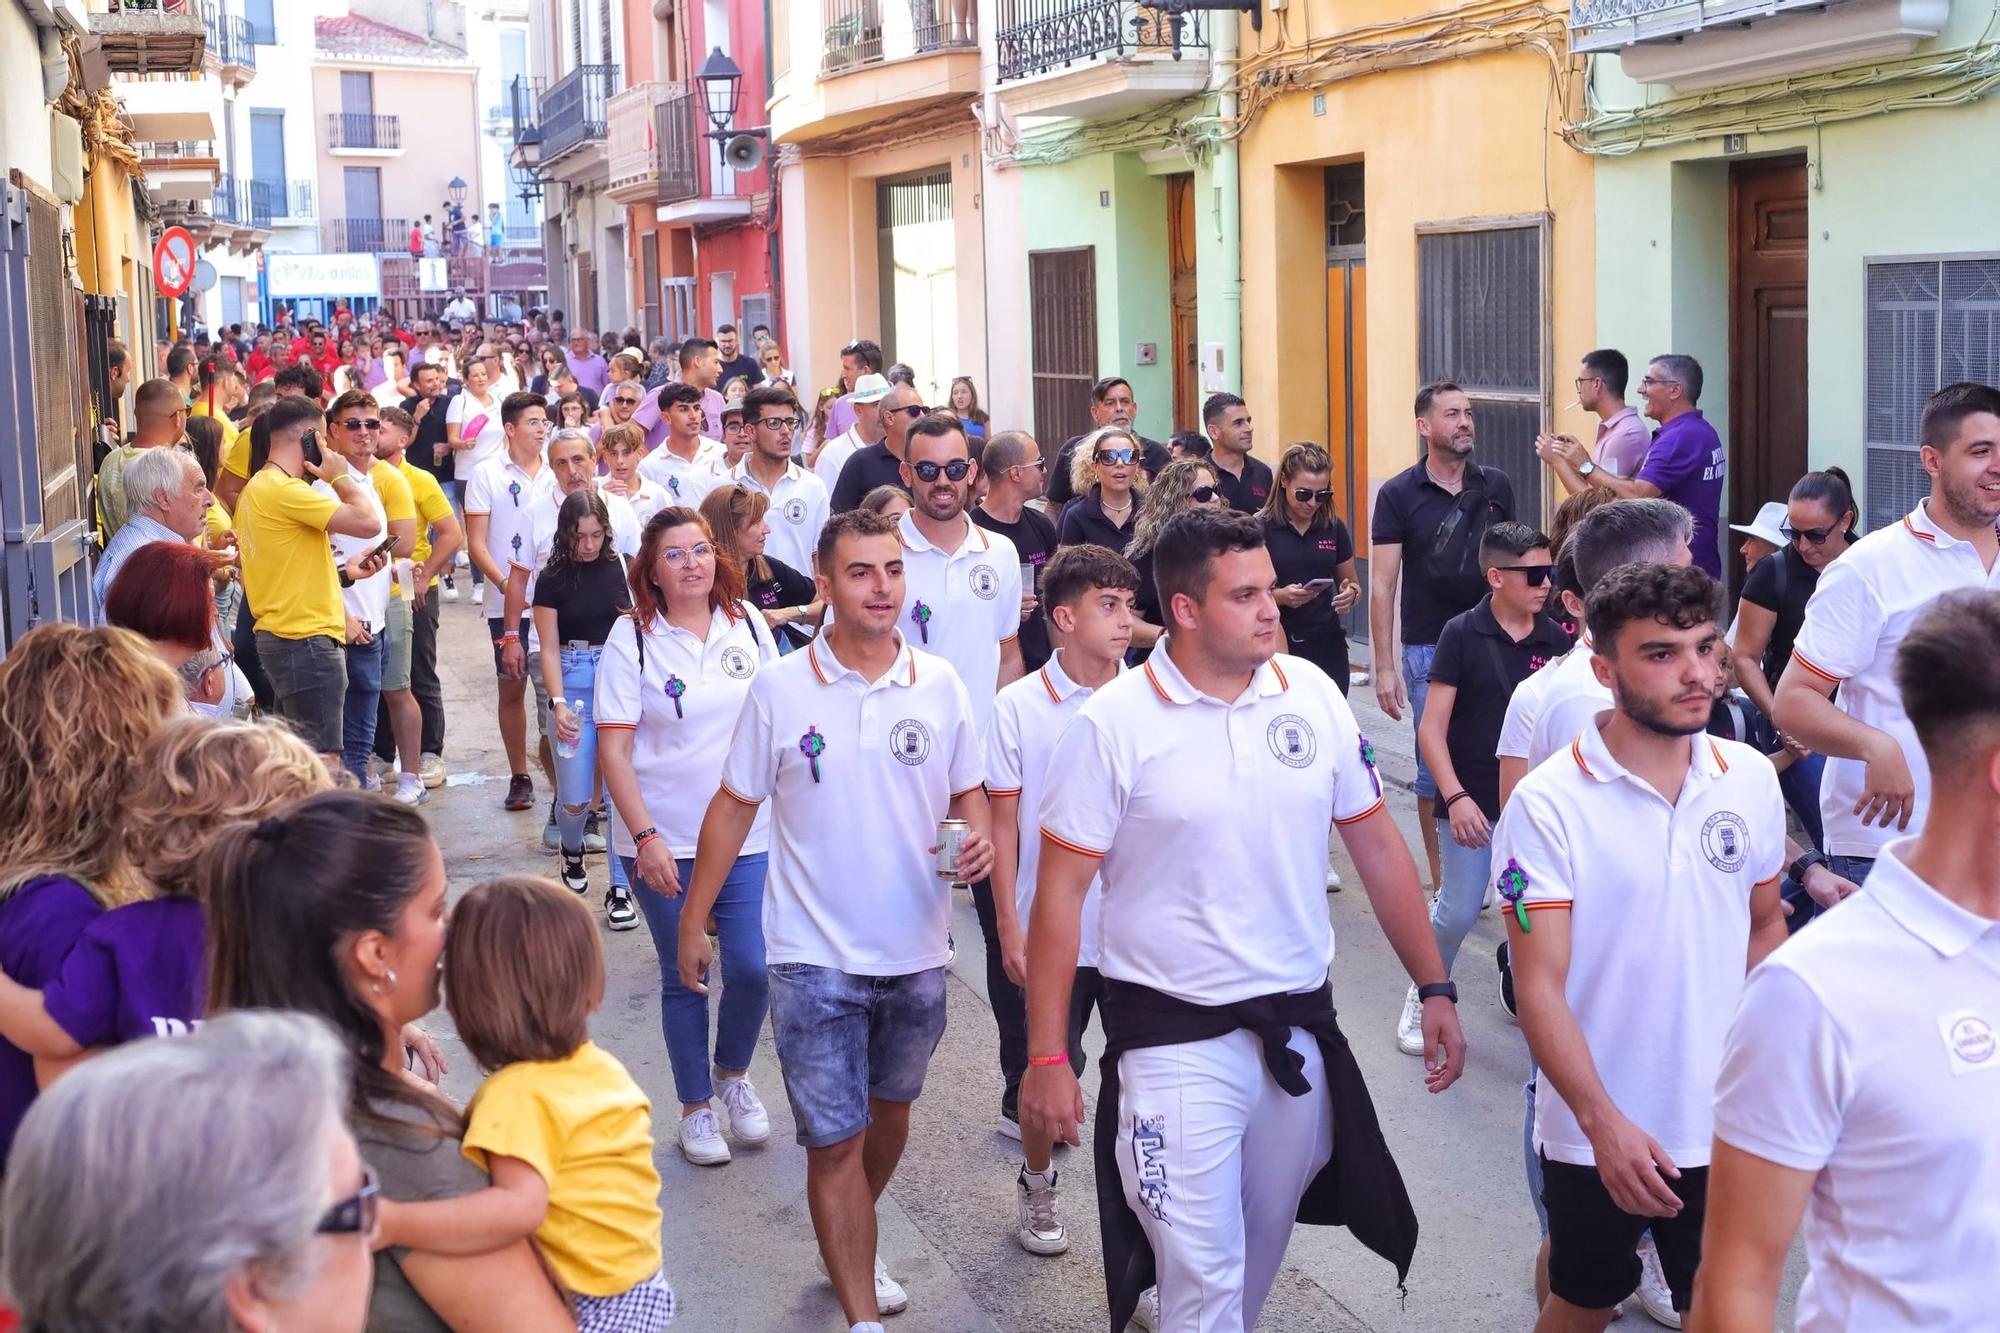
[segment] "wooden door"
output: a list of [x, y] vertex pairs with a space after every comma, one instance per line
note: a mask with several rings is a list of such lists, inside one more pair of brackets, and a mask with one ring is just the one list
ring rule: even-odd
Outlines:
[[[1346, 522], [1355, 542], [1365, 589], [1368, 525], [1366, 510], [1367, 484], [1367, 394], [1366, 261], [1357, 256], [1330, 260], [1327, 274], [1328, 418], [1327, 450], [1332, 467], [1330, 483], [1336, 513]], [[1350, 635], [1366, 640], [1368, 632], [1365, 594], [1348, 618]]]
[[1173, 429], [1177, 430], [1200, 430], [1199, 403], [1200, 392], [1195, 210], [1192, 173], [1178, 173], [1167, 177], [1170, 267], [1171, 337], [1168, 353], [1173, 359]]
[[[1727, 523], [1749, 523], [1764, 502], [1784, 499], [1797, 478], [1807, 470], [1807, 256], [1809, 220], [1805, 158], [1736, 164], [1731, 170], [1731, 331]], [[1731, 533], [1725, 566], [1734, 584], [1740, 571], [1740, 535]]]
[[1098, 339], [1093, 246], [1030, 252], [1031, 336], [1031, 367], [1035, 436], [1050, 460], [1069, 438], [1090, 429], [1090, 390], [1098, 374]]

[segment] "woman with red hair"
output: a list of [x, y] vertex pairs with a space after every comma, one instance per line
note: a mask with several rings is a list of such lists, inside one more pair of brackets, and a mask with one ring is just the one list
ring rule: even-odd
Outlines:
[[144, 636], [160, 659], [179, 676], [186, 699], [195, 710], [220, 715], [240, 712], [237, 702], [250, 700], [247, 684], [236, 670], [226, 643], [219, 638], [212, 589], [212, 564], [205, 552], [185, 543], [161, 540], [139, 548], [124, 564], [108, 588], [103, 609], [106, 622]]

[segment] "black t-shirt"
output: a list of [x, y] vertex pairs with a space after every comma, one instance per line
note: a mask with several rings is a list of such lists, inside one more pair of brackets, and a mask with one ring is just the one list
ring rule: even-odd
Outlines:
[[[748, 600], [757, 608], [770, 610], [809, 605], [816, 598], [816, 587], [813, 579], [781, 561], [767, 555], [764, 559], [771, 575], [765, 579], [750, 578], [747, 588]], [[779, 628], [778, 633], [795, 646], [801, 646], [810, 638], [800, 627], [788, 624]]]
[[1207, 462], [1229, 506], [1238, 512], [1255, 514], [1263, 508], [1275, 483], [1273, 470], [1266, 464], [1253, 456], [1245, 456], [1241, 478], [1224, 470], [1212, 452]]
[[[1424, 558], [1430, 553], [1447, 518], [1458, 508], [1460, 496], [1445, 490], [1429, 477], [1426, 460], [1421, 459], [1411, 468], [1387, 480], [1377, 494], [1371, 524], [1371, 544], [1397, 544], [1403, 548], [1400, 605], [1404, 645], [1436, 644], [1446, 621], [1476, 605], [1481, 594], [1454, 587], [1436, 588], [1422, 573]], [[1468, 463], [1464, 476], [1464, 491], [1479, 490], [1487, 496], [1484, 527], [1514, 518], [1514, 496], [1510, 478], [1501, 470]], [[1476, 563], [1478, 542], [1472, 541], [1471, 560]]]
[[551, 564], [537, 579], [533, 605], [554, 608], [557, 614], [558, 637], [562, 645], [578, 640], [602, 646], [619, 614], [632, 605], [623, 563], [613, 555], [584, 564]]
[[[431, 473], [441, 481], [454, 480], [455, 455], [447, 455], [441, 464], [437, 461], [437, 446], [446, 439], [447, 417], [451, 399], [463, 388], [459, 381], [451, 380], [416, 424], [416, 429], [406, 451], [407, 460]], [[402, 400], [402, 409], [414, 416], [423, 399], [419, 395]]]
[[[979, 506], [971, 511], [971, 519], [983, 529], [1006, 536], [1016, 548], [1021, 563], [1033, 567], [1037, 593], [1042, 569], [1058, 546], [1056, 525], [1043, 514], [1031, 508], [1024, 507], [1018, 522], [1006, 523], [995, 518]], [[1019, 639], [1026, 671], [1036, 671], [1048, 661], [1051, 651], [1044, 608], [1039, 608], [1020, 628]]]
[[1761, 665], [1769, 683], [1774, 690], [1792, 656], [1795, 639], [1803, 624], [1806, 605], [1816, 587], [1820, 572], [1805, 562], [1793, 544], [1758, 561], [1749, 573], [1742, 588], [1742, 599], [1774, 613], [1776, 618]]
[[830, 497], [830, 512], [837, 514], [858, 508], [867, 494], [878, 486], [892, 485], [902, 489], [901, 462], [888, 448], [883, 441], [860, 448], [845, 461]]
[[[1070, 480], [1074, 451], [1085, 436], [1076, 436], [1067, 441], [1048, 471], [1048, 499], [1051, 505], [1061, 507], [1076, 497]], [[1144, 437], [1137, 437], [1140, 445], [1140, 464], [1149, 480], [1172, 460], [1165, 446]]]
[[743, 376], [750, 388], [762, 383], [764, 376], [758, 361], [746, 352], [740, 352], [737, 357], [719, 362], [719, 373], [716, 383], [725, 386], [732, 377]]
[[1093, 487], [1087, 495], [1076, 497], [1063, 509], [1058, 526], [1058, 544], [1062, 546], [1095, 543], [1122, 554], [1131, 538], [1140, 503], [1138, 492], [1132, 492], [1132, 507], [1123, 525], [1115, 524], [1102, 508], [1100, 488]]
[[[1458, 780], [1490, 821], [1500, 815], [1498, 743], [1512, 693], [1520, 682], [1568, 650], [1571, 639], [1547, 614], [1538, 615], [1526, 638], [1515, 642], [1492, 616], [1490, 594], [1470, 610], [1450, 619], [1437, 641], [1430, 682], [1452, 686], [1457, 690], [1447, 731], [1447, 748]], [[1441, 798], [1439, 816], [1445, 813]]]
[[[1355, 557], [1354, 543], [1347, 527], [1339, 517], [1330, 515], [1327, 523], [1300, 533], [1290, 522], [1265, 520], [1262, 525], [1279, 587], [1337, 577], [1338, 568]], [[1348, 657], [1345, 626], [1331, 604], [1338, 589], [1336, 584], [1320, 590], [1312, 601], [1301, 607], [1279, 609], [1287, 640], [1285, 651], [1312, 660], [1344, 687], [1347, 682]]]

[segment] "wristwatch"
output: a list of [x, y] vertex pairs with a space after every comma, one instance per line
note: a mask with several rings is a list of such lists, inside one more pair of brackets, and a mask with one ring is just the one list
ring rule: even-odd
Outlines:
[[1579, 476], [1587, 479], [1597, 470], [1597, 465], [1592, 461], [1586, 460], [1578, 466], [1577, 471]]
[[1803, 877], [1813, 866], [1828, 866], [1827, 856], [1817, 850], [1808, 850], [1790, 864], [1787, 870], [1788, 877], [1795, 883], [1803, 886]]
[[1442, 997], [1456, 1005], [1459, 999], [1456, 985], [1453, 981], [1447, 980], [1442, 982], [1432, 983], [1418, 987], [1418, 996], [1421, 1002], [1433, 998]]

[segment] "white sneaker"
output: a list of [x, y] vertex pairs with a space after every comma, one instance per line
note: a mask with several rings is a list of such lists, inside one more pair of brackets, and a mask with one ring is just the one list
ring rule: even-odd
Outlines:
[[468, 552], [462, 548], [454, 554], [453, 567], [460, 569], [466, 569], [470, 567], [470, 562]]
[[1641, 1276], [1636, 1295], [1644, 1311], [1654, 1322], [1670, 1328], [1678, 1329], [1682, 1327], [1682, 1315], [1674, 1309], [1670, 1288], [1666, 1281], [1657, 1251], [1652, 1239], [1649, 1235], [1638, 1244], [1637, 1253], [1641, 1263]]
[[1157, 1286], [1147, 1288], [1142, 1294], [1129, 1326], [1145, 1330], [1149, 1333], [1156, 1333], [1161, 1325], [1160, 1300]]
[[447, 602], [456, 602], [459, 596], [458, 591], [453, 580], [448, 577], [442, 581], [440, 592], [442, 599]]
[[[886, 1272], [886, 1267], [878, 1255], [875, 1261], [873, 1278], [878, 1312], [883, 1315], [891, 1315], [902, 1312], [908, 1305], [907, 1292]], [[823, 1254], [816, 1256], [815, 1263], [817, 1270], [822, 1277], [829, 1277]]]
[[1024, 1250], [1036, 1255], [1049, 1256], [1065, 1253], [1070, 1248], [1066, 1232], [1056, 1216], [1057, 1173], [1052, 1169], [1045, 1173], [1031, 1173], [1024, 1165], [1017, 1177], [1018, 1219], [1017, 1239]]
[[679, 1146], [685, 1159], [694, 1165], [707, 1166], [727, 1164], [731, 1159], [730, 1150], [722, 1135], [719, 1121], [713, 1109], [705, 1107], [681, 1118], [678, 1133]]
[[762, 1146], [769, 1140], [771, 1130], [767, 1112], [747, 1076], [720, 1080], [718, 1087], [719, 1097], [728, 1112], [730, 1132], [742, 1145], [755, 1147]]
[[384, 788], [380, 776], [373, 772], [373, 767], [371, 762], [370, 769], [362, 783], [363, 789], [372, 792], [380, 792]]
[[1481, 911], [1489, 911], [1493, 909], [1496, 899], [1496, 891], [1494, 885], [1489, 883], [1485, 889]]
[[428, 793], [417, 774], [400, 774], [394, 798], [398, 803], [410, 806], [420, 805], [428, 800]]
[[1422, 1003], [1418, 996], [1417, 989], [1413, 984], [1408, 990], [1397, 1028], [1397, 1045], [1405, 1055], [1420, 1056], [1424, 1054], [1424, 1037], [1422, 1025]]
[[444, 763], [440, 755], [433, 753], [424, 753], [421, 758], [420, 773], [424, 786], [428, 789], [438, 788], [445, 784], [447, 773]]
[[475, 606], [483, 606], [485, 588], [485, 584], [476, 584], [473, 588], [471, 596], [471, 604]]
[[1343, 891], [1344, 883], [1337, 869], [1329, 862], [1326, 873], [1326, 891], [1330, 893]]

